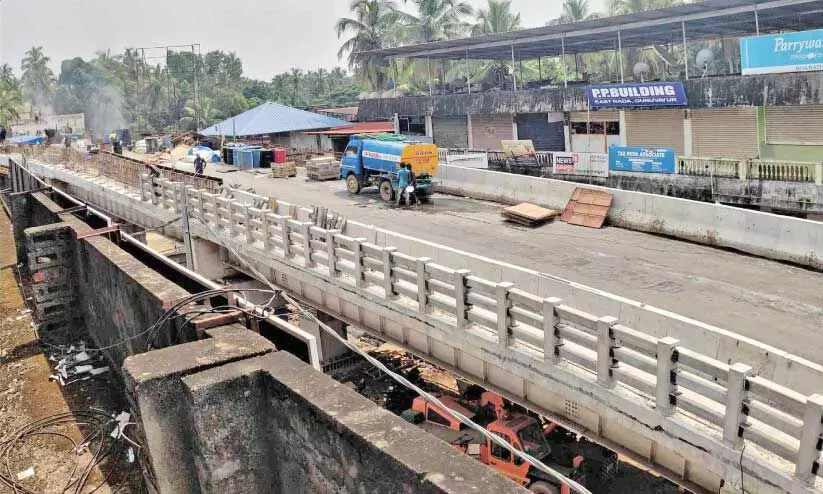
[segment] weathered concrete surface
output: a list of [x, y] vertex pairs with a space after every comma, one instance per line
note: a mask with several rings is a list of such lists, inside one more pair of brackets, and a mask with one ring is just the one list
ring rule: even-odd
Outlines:
[[[123, 367], [129, 392], [136, 393], [141, 418], [160, 492], [180, 494], [200, 492], [197, 468], [191, 455], [194, 433], [190, 406], [182, 399], [185, 392], [181, 379], [187, 375], [230, 362], [262, 355], [274, 351], [274, 346], [264, 338], [239, 326], [231, 326], [210, 334], [216, 337], [132, 356], [125, 360]], [[239, 416], [233, 418], [239, 421], [260, 419], [253, 416]]]
[[406, 422], [284, 352], [271, 353], [275, 348], [261, 337], [237, 326], [208, 331], [213, 338], [130, 357], [124, 365], [130, 388], [137, 394], [139, 407], [161, 492], [186, 493], [312, 493], [316, 492], [369, 493], [401, 492], [416, 493], [525, 492], [488, 468]]
[[[355, 493], [413, 493], [526, 492], [480, 463], [379, 407], [350, 389], [315, 371], [288, 353], [279, 352], [259, 358], [245, 360], [192, 375], [183, 379], [193, 410], [192, 417], [198, 433], [195, 446], [203, 492], [272, 492], [294, 494], [324, 492]], [[237, 416], [258, 418], [250, 421], [236, 421]]]
[[[813, 183], [758, 180], [741, 180], [733, 178], [702, 176], [653, 174], [645, 173], [613, 173], [608, 177], [589, 177], [570, 175], [556, 176], [560, 180], [589, 185], [596, 185], [623, 190], [653, 194], [712, 203], [716, 201], [726, 204], [760, 208], [766, 208], [800, 214], [823, 214], [823, 187]], [[545, 178], [555, 178], [550, 172]]]
[[[564, 88], [507, 92], [491, 92], [470, 94], [373, 99], [361, 100], [358, 117], [367, 120], [391, 118], [394, 113], [412, 116], [431, 115], [435, 116], [572, 111], [587, 110], [587, 101], [583, 87]], [[823, 74], [815, 72], [788, 74], [771, 74], [752, 76], [730, 76], [683, 80], [687, 95], [689, 108], [708, 108], [736, 106], [823, 104]]]

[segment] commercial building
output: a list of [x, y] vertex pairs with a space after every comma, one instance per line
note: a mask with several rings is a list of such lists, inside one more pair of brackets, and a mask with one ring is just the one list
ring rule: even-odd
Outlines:
[[[678, 155], [691, 156], [816, 161], [823, 159], [823, 37], [823, 0], [709, 0], [665, 9], [493, 35], [385, 49], [358, 55], [421, 60], [429, 67], [429, 85], [417, 95], [360, 101], [360, 120], [398, 118], [425, 122], [425, 131], [442, 148], [500, 149], [500, 140], [531, 139], [539, 151], [605, 152], [612, 145], [672, 148]], [[450, 74], [464, 70], [463, 84], [450, 83], [437, 69], [450, 64]], [[678, 93], [655, 98], [650, 87], [669, 85]], [[594, 76], [587, 67], [598, 63], [607, 69]], [[502, 68], [494, 79], [489, 77], [489, 63]], [[539, 76], [523, 75], [538, 66]]]

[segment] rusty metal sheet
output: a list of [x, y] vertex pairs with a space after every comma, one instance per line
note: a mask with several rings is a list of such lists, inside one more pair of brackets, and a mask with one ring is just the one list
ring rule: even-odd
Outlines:
[[613, 201], [613, 194], [606, 192], [597, 190], [582, 188], [576, 188], [573, 193], [561, 217], [561, 221], [571, 224], [595, 228], [601, 228], [604, 222]]

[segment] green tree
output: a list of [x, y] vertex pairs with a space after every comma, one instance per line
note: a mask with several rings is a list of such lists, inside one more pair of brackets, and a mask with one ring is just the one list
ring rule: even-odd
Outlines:
[[478, 10], [476, 16], [476, 22], [472, 28], [472, 36], [500, 33], [508, 32], [520, 29], [521, 25], [521, 21], [520, 14], [511, 11], [511, 0], [488, 0], [488, 4], [487, 8]]
[[48, 66], [50, 58], [45, 56], [41, 46], [35, 46], [27, 51], [22, 61], [21, 68], [23, 72], [21, 79], [24, 99], [32, 104], [33, 107], [40, 109], [44, 106], [50, 104], [53, 91], [54, 79], [54, 75], [52, 71]]
[[400, 19], [406, 28], [408, 37], [413, 41], [422, 42], [429, 42], [456, 38], [464, 34], [470, 26], [466, 21], [465, 17], [473, 14], [473, 9], [467, 2], [459, 0], [409, 0], [414, 4], [416, 12], [412, 13], [400, 12]]
[[7, 64], [3, 64], [0, 68], [0, 84], [4, 85], [5, 87], [10, 88], [19, 89], [20, 85], [19, 81], [15, 76], [12, 67]]
[[591, 10], [588, 0], [564, 0], [562, 7], [562, 14], [558, 21], [561, 23], [572, 23], [599, 17], [599, 15]]
[[19, 110], [22, 104], [22, 100], [20, 92], [18, 88], [9, 86], [4, 83], [0, 82], [0, 124], [7, 124], [11, 121], [17, 120], [20, 117]]
[[396, 28], [396, 22], [399, 16], [395, 3], [388, 0], [352, 0], [351, 5], [352, 17], [338, 19], [335, 27], [338, 37], [350, 36], [341, 46], [338, 52], [338, 59], [348, 56], [348, 66], [356, 71], [359, 76], [367, 83], [372, 90], [379, 90], [385, 85], [387, 65], [383, 57], [371, 55], [358, 56], [358, 52], [365, 52], [387, 47], [392, 39], [392, 30]]

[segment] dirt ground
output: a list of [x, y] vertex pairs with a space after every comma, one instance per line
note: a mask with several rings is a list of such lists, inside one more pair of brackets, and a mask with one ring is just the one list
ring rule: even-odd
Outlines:
[[[13, 492], [56, 493], [68, 492], [77, 494], [127, 492], [137, 492], [139, 468], [139, 461], [128, 462], [128, 446], [122, 446], [123, 441], [107, 441], [108, 435], [115, 427], [109, 416], [129, 408], [120, 401], [117, 391], [118, 387], [111, 374], [103, 374], [89, 380], [64, 386], [49, 380], [53, 366], [38, 341], [29, 311], [16, 279], [17, 263], [10, 221], [4, 210], [0, 209], [0, 475], [17, 480], [18, 473], [34, 467], [34, 475], [20, 482], [17, 491], [0, 481], [0, 493]], [[64, 413], [60, 424], [43, 428], [40, 435], [28, 435], [18, 442], [7, 442], [23, 427], [37, 420]], [[71, 441], [82, 443], [86, 439], [90, 444], [78, 455]], [[98, 423], [100, 435], [89, 438]], [[97, 467], [87, 468], [90, 463], [97, 463]], [[92, 461], [99, 448], [98, 460]], [[105, 448], [115, 442], [110, 450]], [[58, 344], [75, 342], [54, 342]]]

